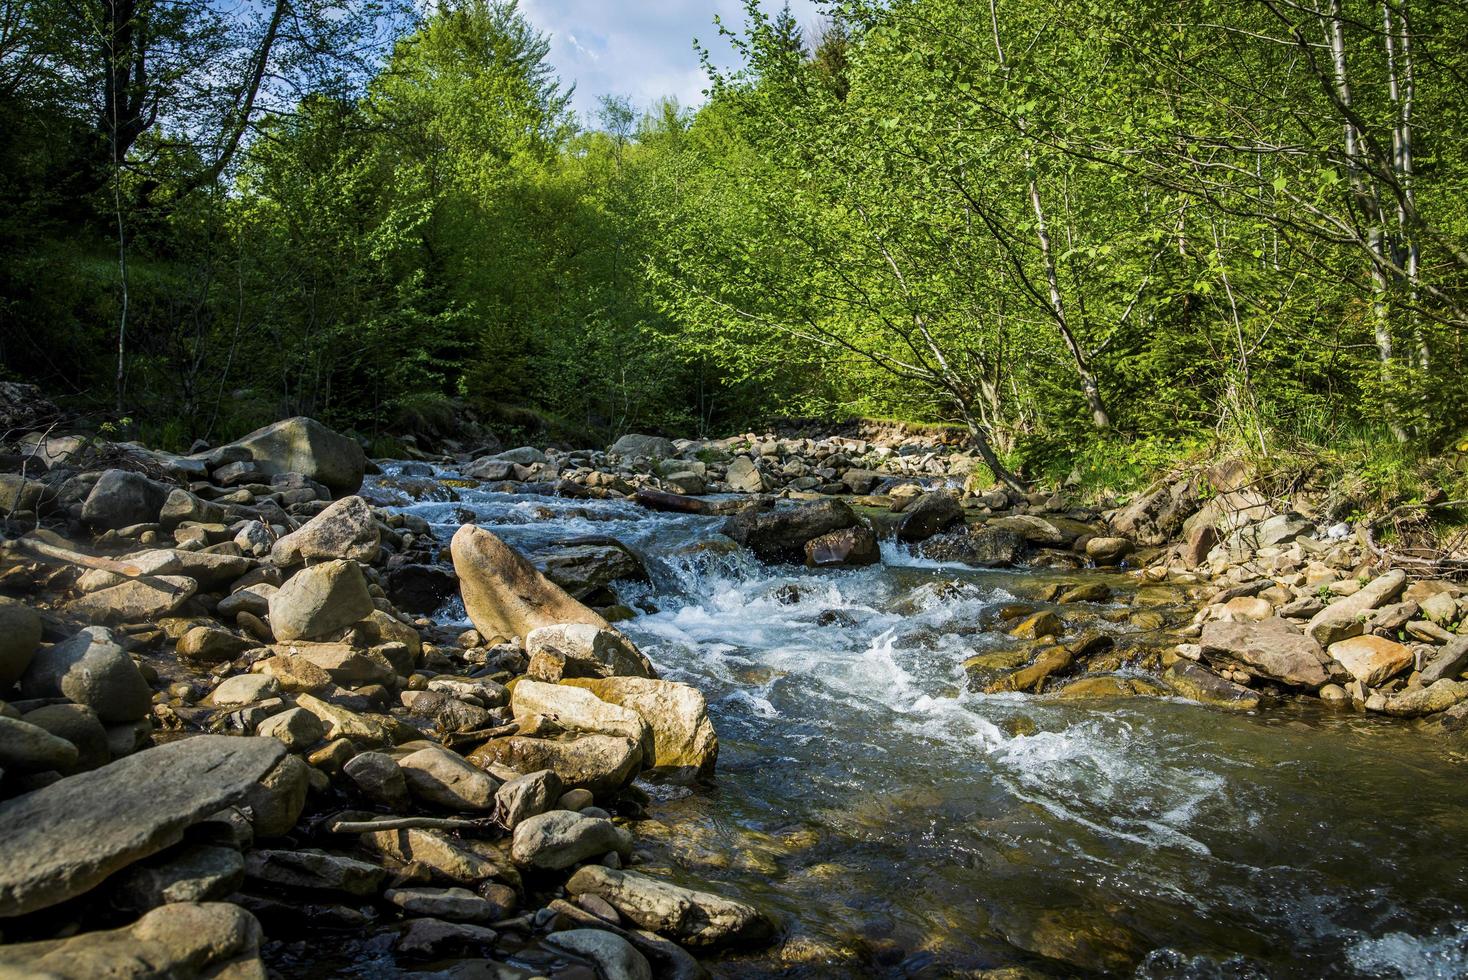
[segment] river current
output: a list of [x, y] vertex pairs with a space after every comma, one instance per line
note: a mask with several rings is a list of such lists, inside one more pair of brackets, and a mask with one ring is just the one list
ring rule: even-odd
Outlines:
[[[721, 519], [653, 513], [631, 503], [463, 491], [458, 502], [407, 502], [402, 509], [426, 518], [445, 539], [467, 518], [527, 550], [585, 535], [612, 535], [643, 558], [652, 580], [618, 590], [638, 615], [621, 624], [667, 678], [693, 684], [707, 695], [721, 746], [716, 782], [699, 790], [647, 784], [654, 802], [635, 832], [652, 868], [757, 903], [779, 919], [783, 939], [770, 950], [726, 956], [707, 965], [722, 977], [940, 977], [1015, 966], [1042, 976], [1447, 978], [1468, 976], [1468, 742], [1410, 723], [1284, 704], [1240, 716], [1169, 698], [1139, 697], [1074, 701], [969, 692], [961, 662], [1006, 639], [984, 624], [986, 610], [1034, 595], [1041, 584], [1103, 574], [977, 570], [923, 561], [888, 541], [881, 565], [853, 571], [764, 566], [716, 534]], [[1109, 575], [1119, 609], [1137, 585]], [[1125, 643], [1129, 626], [1095, 620]], [[438, 618], [468, 624], [453, 603]]]

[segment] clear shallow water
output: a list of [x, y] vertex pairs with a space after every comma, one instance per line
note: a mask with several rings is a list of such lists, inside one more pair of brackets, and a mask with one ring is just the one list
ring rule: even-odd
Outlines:
[[633, 504], [464, 492], [460, 502], [408, 505], [447, 535], [468, 518], [526, 549], [586, 534], [613, 535], [645, 558], [653, 581], [623, 591], [642, 614], [622, 625], [668, 678], [693, 683], [707, 694], [722, 746], [717, 784], [695, 792], [663, 786], [638, 834], [653, 866], [758, 903], [781, 919], [785, 940], [771, 950], [710, 963], [717, 976], [969, 976], [990, 967], [1026, 966], [1042, 975], [1137, 975], [1147, 977], [1468, 977], [1468, 744], [1417, 725], [1288, 706], [1241, 717], [1170, 699], [1139, 698], [1078, 701], [967, 692], [961, 661], [1002, 641], [979, 624], [985, 609], [1028, 595], [1049, 573], [977, 571], [915, 560], [889, 544], [881, 567], [832, 571], [764, 567], [716, 536], [717, 519], [651, 513]]

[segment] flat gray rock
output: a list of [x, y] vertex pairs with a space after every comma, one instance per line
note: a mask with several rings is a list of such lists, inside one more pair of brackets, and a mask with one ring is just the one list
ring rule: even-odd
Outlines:
[[145, 750], [90, 772], [68, 777], [37, 791], [0, 803], [0, 918], [28, 913], [85, 893], [114, 872], [179, 842], [186, 828], [210, 814], [240, 801], [255, 782], [272, 770], [286, 752], [283, 745], [275, 739], [204, 735]]

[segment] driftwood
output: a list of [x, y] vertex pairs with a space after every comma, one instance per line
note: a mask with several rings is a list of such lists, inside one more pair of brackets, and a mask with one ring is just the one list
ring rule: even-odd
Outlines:
[[348, 834], [359, 834], [393, 830], [416, 829], [453, 830], [476, 832], [497, 831], [499, 827], [489, 820], [411, 816], [358, 821], [338, 820], [328, 823], [328, 829], [331, 833]]
[[0, 552], [53, 562], [58, 562], [117, 573], [129, 577], [138, 577], [145, 573], [137, 566], [109, 559], [89, 555], [30, 538], [18, 538], [0, 542]]

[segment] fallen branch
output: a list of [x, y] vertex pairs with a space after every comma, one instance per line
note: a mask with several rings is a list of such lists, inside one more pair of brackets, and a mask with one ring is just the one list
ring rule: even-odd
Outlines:
[[26, 537], [2, 541], [0, 551], [7, 552], [26, 552], [29, 557], [77, 565], [88, 568], [108, 571], [130, 577], [138, 577], [145, 573], [136, 566], [109, 559], [88, 555]]
[[354, 834], [407, 829], [460, 830], [466, 831], [481, 832], [500, 829], [492, 821], [456, 818], [438, 818], [414, 816], [361, 821], [337, 820], [328, 825], [329, 833]]

